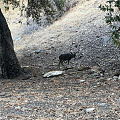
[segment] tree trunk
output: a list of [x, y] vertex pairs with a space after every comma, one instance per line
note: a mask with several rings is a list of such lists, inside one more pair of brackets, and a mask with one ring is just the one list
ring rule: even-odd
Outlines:
[[14, 50], [13, 42], [12, 38], [11, 33], [7, 24], [6, 20], [1, 11], [1, 8], [0, 11], [0, 60], [2, 75], [5, 78], [10, 78], [8, 79], [14, 78], [20, 75], [21, 73], [21, 68], [20, 66]]

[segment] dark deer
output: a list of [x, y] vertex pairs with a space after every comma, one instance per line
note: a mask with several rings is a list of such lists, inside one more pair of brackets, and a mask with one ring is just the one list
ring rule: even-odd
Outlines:
[[71, 53], [61, 54], [59, 57], [59, 68], [61, 63], [63, 66], [63, 62], [68, 61], [68, 65], [69, 63], [69, 62], [71, 59], [76, 57], [76, 53], [75, 53], [69, 52]]

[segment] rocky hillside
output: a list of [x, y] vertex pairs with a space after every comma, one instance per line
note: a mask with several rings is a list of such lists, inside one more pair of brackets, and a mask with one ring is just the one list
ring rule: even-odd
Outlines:
[[91, 66], [98, 65], [99, 65], [106, 68], [107, 69], [116, 67], [113, 64], [119, 61], [119, 50], [114, 45], [110, 39], [109, 31], [109, 27], [106, 24], [104, 20], [104, 13], [98, 9], [98, 6], [105, 3], [105, 1], [103, 0], [98, 1], [94, 0], [90, 0], [85, 2], [77, 4], [77, 6], [73, 8], [66, 14], [58, 20], [51, 25], [38, 31], [33, 33], [34, 34], [25, 35], [22, 39], [15, 41], [15, 50], [20, 52], [18, 53], [22, 53], [22, 50], [29, 51], [33, 49], [38, 49], [48, 51], [52, 54], [52, 51], [57, 58], [61, 53], [69, 52], [71, 51], [78, 52], [78, 57], [81, 52], [84, 53], [84, 57], [80, 61], [79, 58], [77, 64], [83, 64]]
[[[51, 24], [64, 14], [70, 9], [75, 6], [79, 3], [84, 1], [86, 0], [52, 0], [46, 1], [48, 0], [42, 1], [43, 0], [39, 1], [40, 0], [31, 1], [27, 2], [27, 0], [20, 0], [19, 3], [20, 3], [20, 7], [15, 8], [10, 4], [11, 5], [3, 4], [2, 0], [1, 2], [0, 0], [0, 7], [1, 7], [4, 14], [7, 20], [11, 30], [12, 31], [13, 39], [17, 40], [18, 39], [19, 39], [25, 34], [31, 33], [37, 30], [47, 26]], [[4, 8], [9, 8], [9, 11], [5, 11], [7, 10]], [[18, 32], [16, 33], [15, 31], [17, 30]], [[14, 10], [12, 9], [14, 8]], [[18, 27], [18, 30], [17, 29]]]

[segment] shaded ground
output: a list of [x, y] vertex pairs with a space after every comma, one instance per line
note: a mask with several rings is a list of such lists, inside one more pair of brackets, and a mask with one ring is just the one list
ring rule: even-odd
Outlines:
[[[75, 120], [79, 119], [86, 120], [92, 119], [105, 120], [113, 120], [111, 119], [118, 120], [120, 117], [120, 97], [119, 93], [120, 87], [120, 83], [117, 79], [109, 77], [106, 75], [102, 77], [98, 74], [90, 74], [89, 70], [85, 71], [81, 71], [75, 70], [72, 69], [65, 72], [65, 74], [61, 76], [50, 78], [44, 78], [39, 76], [35, 77], [32, 76], [30, 79], [26, 80], [1, 80], [0, 83], [1, 93], [0, 91], [1, 120], [6, 120], [10, 119], [17, 120], [22, 120], [26, 119], [31, 120], [35, 119], [42, 120], [52, 119], [54, 120], [58, 119], [62, 120], [71, 120], [75, 119]], [[95, 109], [88, 112], [86, 111], [90, 109], [88, 108], [91, 108]]]
[[[66, 120], [120, 120], [120, 80], [114, 74], [119, 71], [119, 49], [116, 48], [109, 39], [108, 29], [103, 19], [104, 17], [103, 13], [97, 9], [99, 4], [104, 2], [104, 0], [97, 1], [95, 0], [91, 0], [79, 5], [79, 4], [63, 17], [52, 25], [40, 31], [28, 36], [24, 36], [21, 40], [15, 42], [15, 48], [21, 64], [24, 68], [26, 72], [30, 77], [29, 79], [23, 80], [20, 78], [13, 80], [0, 80], [0, 120]], [[76, 59], [71, 60], [69, 66], [66, 64], [64, 65], [74, 68], [66, 70], [64, 74], [60, 76], [49, 78], [42, 78], [43, 74], [49, 71], [54, 70], [58, 70], [58, 58], [61, 53], [71, 52], [69, 51], [78, 51]], [[79, 70], [83, 67], [80, 66], [90, 66], [90, 69], [86, 70]], [[84, 54], [83, 58], [79, 59], [80, 52]], [[40, 53], [36, 54], [34, 50], [40, 50]], [[63, 66], [59, 69], [64, 70]]]

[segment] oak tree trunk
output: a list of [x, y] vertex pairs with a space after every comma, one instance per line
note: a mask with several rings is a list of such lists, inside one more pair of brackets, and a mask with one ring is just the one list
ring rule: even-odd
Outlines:
[[14, 49], [13, 42], [10, 30], [8, 26], [5, 18], [2, 13], [1, 8], [0, 11], [0, 63], [1, 67], [2, 75], [4, 78], [14, 78], [20, 75], [21, 73], [21, 68], [15, 53]]

